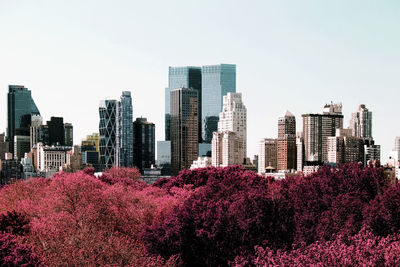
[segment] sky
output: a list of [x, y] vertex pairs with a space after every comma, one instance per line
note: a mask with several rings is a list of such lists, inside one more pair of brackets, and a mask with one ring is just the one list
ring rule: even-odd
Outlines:
[[101, 99], [118, 99], [124, 90], [132, 91], [134, 117], [145, 117], [156, 125], [156, 140], [164, 140], [164, 91], [168, 84], [168, 66], [205, 65], [228, 63], [237, 65], [237, 92], [242, 92], [247, 111], [248, 156], [252, 158], [258, 151], [258, 143], [261, 138], [277, 138], [277, 118], [285, 109], [296, 115], [297, 131], [302, 131], [301, 114], [321, 112], [324, 105], [332, 101], [343, 103], [344, 124], [347, 128], [352, 112], [356, 111], [359, 104], [365, 104], [373, 113], [373, 137], [382, 148], [382, 160], [386, 161], [389, 152], [393, 149], [395, 136], [400, 136], [399, 108], [400, 90], [400, 2], [396, 0], [379, 1], [361, 0], [322, 1], [318, 0], [247, 1], [225, 0], [161, 0], [157, 1], [87, 0], [19, 0], [0, 0], [0, 132], [5, 132], [7, 117], [7, 93], [9, 84], [23, 85], [32, 91], [32, 95], [45, 121], [52, 116], [60, 116], [74, 125], [74, 143], [78, 144], [87, 135], [98, 131], [98, 107]]

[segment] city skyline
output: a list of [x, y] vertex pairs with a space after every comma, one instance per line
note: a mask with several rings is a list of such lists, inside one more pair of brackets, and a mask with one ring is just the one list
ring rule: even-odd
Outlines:
[[[229, 14], [223, 13], [223, 4], [219, 3], [208, 15], [209, 21], [202, 20], [201, 13], [206, 14], [207, 1], [203, 4], [185, 3], [178, 9], [197, 12], [187, 12], [179, 19], [166, 16], [170, 10], [166, 4], [160, 3], [160, 10], [151, 16], [152, 21], [147, 33], [135, 26], [141, 20], [145, 23], [150, 21], [138, 13], [150, 14], [150, 4], [139, 5], [124, 3], [119, 9], [99, 1], [97, 13], [86, 16], [91, 7], [88, 3], [81, 3], [79, 11], [75, 8], [78, 4], [68, 6], [58, 3], [51, 3], [45, 6], [27, 2], [23, 6], [16, 3], [0, 3], [0, 22], [8, 27], [0, 28], [0, 34], [9, 41], [1, 43], [0, 84], [2, 95], [0, 99], [0, 132], [6, 132], [6, 93], [8, 85], [21, 84], [30, 89], [45, 122], [52, 116], [58, 116], [74, 125], [74, 141], [77, 145], [86, 135], [98, 131], [97, 106], [101, 99], [116, 98], [122, 90], [132, 91], [134, 117], [145, 116], [156, 125], [156, 140], [164, 140], [164, 90], [168, 80], [168, 66], [196, 66], [225, 63], [237, 65], [237, 90], [242, 92], [248, 111], [248, 157], [258, 153], [257, 144], [261, 138], [276, 138], [277, 129], [276, 120], [283, 109], [289, 109], [296, 117], [296, 121], [301, 122], [301, 114], [319, 112], [321, 105], [331, 102], [342, 102], [345, 128], [359, 104], [365, 104], [373, 113], [373, 137], [382, 147], [381, 159], [385, 162], [389, 152], [393, 149], [393, 141], [400, 131], [400, 126], [395, 122], [399, 112], [396, 106], [399, 83], [396, 72], [399, 68], [400, 54], [397, 48], [400, 42], [399, 38], [394, 34], [399, 4], [391, 1], [378, 5], [368, 2], [318, 4], [310, 1], [288, 4], [259, 2], [250, 7], [231, 2]], [[173, 40], [183, 31], [192, 39], [191, 47], [174, 42], [161, 45], [160, 40], [168, 36]], [[177, 34], [165, 30], [178, 25], [183, 18], [188, 18], [191, 13], [195, 22], [177, 27]], [[252, 15], [251, 19], [239, 19], [244, 7]], [[219, 24], [220, 31], [210, 28], [215, 24]], [[127, 11], [134, 12], [134, 16], [124, 16]], [[130, 29], [134, 38], [124, 34]], [[195, 27], [193, 33], [186, 30], [191, 26]], [[99, 21], [101, 17], [106, 18], [104, 24]]]

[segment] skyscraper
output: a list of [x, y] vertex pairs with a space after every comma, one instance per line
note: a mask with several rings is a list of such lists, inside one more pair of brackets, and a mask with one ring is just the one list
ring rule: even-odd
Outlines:
[[394, 150], [399, 152], [400, 154], [400, 136], [397, 136], [395, 139], [395, 146]]
[[116, 134], [117, 134], [116, 141], [116, 145], [118, 146], [116, 158], [117, 162], [117, 166], [128, 167], [133, 166], [133, 124], [132, 126], [133, 118], [132, 103], [131, 92], [127, 91], [123, 91], [119, 103], [118, 101], [117, 116], [117, 120], [116, 122], [118, 131], [117, 129]]
[[180, 170], [191, 168], [190, 167], [193, 161], [197, 159], [198, 155], [198, 90], [189, 88], [179, 88], [171, 91], [170, 98], [170, 103], [171, 119], [170, 123], [171, 143], [171, 175], [177, 175]]
[[348, 127], [352, 130], [353, 136], [357, 137], [366, 138], [372, 138], [372, 112], [367, 109], [364, 104], [361, 104], [355, 113], [352, 113], [352, 116], [350, 122], [350, 127]]
[[[198, 121], [201, 121], [201, 110], [202, 88], [202, 80], [201, 67], [191, 66], [185, 66], [183, 67], [169, 67], [169, 82], [168, 86], [165, 90], [165, 140], [168, 141], [170, 140], [170, 94], [172, 90], [183, 87], [186, 88], [192, 88], [198, 90], [198, 107], [199, 109], [198, 114], [199, 118]], [[201, 142], [201, 124], [200, 122], [198, 126], [199, 136], [199, 142]]]
[[63, 118], [61, 117], [51, 117], [50, 121], [47, 121], [48, 130], [49, 134], [49, 145], [59, 145], [64, 146], [65, 144], [65, 138], [64, 125]]
[[29, 129], [31, 121], [31, 115], [41, 115], [31, 95], [31, 91], [21, 85], [9, 85], [8, 97], [7, 112], [7, 139], [9, 142], [9, 148], [11, 153], [14, 153], [14, 136], [18, 134], [19, 135], [29, 136]]
[[151, 168], [151, 166], [155, 164], [155, 127], [154, 123], [148, 122], [146, 118], [137, 118], [133, 123], [133, 145], [134, 165], [143, 173], [144, 168]]
[[223, 102], [223, 96], [227, 95], [229, 92], [236, 93], [236, 65], [232, 64], [220, 64], [218, 65], [212, 65], [202, 66], [202, 99], [201, 103], [202, 117], [202, 141], [210, 144], [213, 137], [213, 132], [218, 131], [218, 126], [219, 114], [222, 110]]
[[302, 114], [303, 122], [303, 133], [304, 141], [305, 157], [305, 161], [328, 161], [327, 144], [327, 138], [330, 136], [335, 136], [336, 132], [336, 129], [343, 129], [343, 125], [342, 104], [329, 104], [325, 106], [322, 114]]
[[116, 122], [117, 118], [117, 106], [118, 104], [116, 100], [104, 100], [100, 102], [99, 109], [100, 120], [99, 124], [100, 142], [100, 169], [108, 169], [115, 165], [116, 161], [116, 153], [117, 145], [116, 147], [117, 126]]
[[219, 114], [218, 131], [213, 133], [212, 146], [212, 164], [215, 166], [225, 166], [237, 164], [243, 164], [246, 157], [247, 129], [247, 110], [242, 100], [242, 93], [229, 93], [223, 97], [223, 105], [222, 112]]
[[289, 111], [285, 111], [278, 119], [278, 130], [277, 153], [277, 170], [291, 170], [297, 168], [296, 155], [296, 123], [295, 116], [291, 113]]

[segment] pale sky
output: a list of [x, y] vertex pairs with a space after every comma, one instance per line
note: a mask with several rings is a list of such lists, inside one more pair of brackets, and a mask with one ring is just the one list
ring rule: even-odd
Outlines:
[[260, 138], [277, 138], [277, 117], [286, 109], [296, 115], [298, 131], [302, 131], [301, 114], [321, 112], [324, 104], [333, 101], [342, 103], [347, 128], [351, 113], [363, 102], [373, 113], [373, 137], [382, 147], [382, 160], [386, 161], [389, 151], [393, 149], [395, 136], [400, 136], [399, 108], [400, 90], [400, 2], [395, 0], [381, 1], [358, 0], [326, 1], [317, 0], [293, 1], [176, 0], [142, 1], [28, 0], [0, 0], [0, 97], [0, 133], [6, 130], [8, 84], [20, 84], [29, 88], [44, 120], [60, 115], [74, 126], [74, 143], [78, 144], [88, 134], [98, 131], [98, 106], [101, 99], [118, 99], [124, 89], [132, 92], [134, 118], [142, 116], [156, 124], [156, 140], [164, 140], [164, 89], [168, 84], [168, 66], [205, 65], [224, 63], [237, 64], [237, 92], [241, 92], [248, 111], [248, 157], [258, 153], [257, 146]]

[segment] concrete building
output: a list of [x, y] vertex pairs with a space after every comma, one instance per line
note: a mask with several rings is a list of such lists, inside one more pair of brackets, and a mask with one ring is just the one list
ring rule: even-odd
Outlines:
[[171, 123], [170, 129], [171, 137], [171, 175], [177, 175], [182, 169], [189, 169], [193, 161], [197, 159], [198, 155], [198, 91], [194, 89], [182, 87], [171, 91], [170, 99]]
[[343, 125], [342, 104], [332, 104], [325, 105], [322, 114], [302, 114], [303, 122], [303, 132], [305, 155], [305, 161], [323, 161], [327, 162], [328, 160], [327, 141], [329, 136], [335, 136], [336, 132], [336, 129], [343, 129]]
[[71, 150], [71, 147], [61, 146], [45, 146], [41, 143], [38, 143], [33, 150], [33, 154], [35, 166], [38, 171], [45, 173], [45, 177], [49, 177], [60, 170], [61, 167], [67, 163], [67, 152]]
[[356, 137], [352, 135], [353, 133], [351, 129], [337, 129], [336, 136], [332, 137], [328, 137], [328, 143], [327, 141], [328, 151], [328, 162], [333, 163], [341, 164], [355, 162], [364, 163], [364, 138]]
[[277, 151], [277, 170], [279, 171], [292, 170], [297, 168], [296, 153], [296, 123], [295, 116], [287, 110], [279, 116], [278, 121], [278, 128]]
[[83, 169], [83, 162], [82, 158], [83, 158], [81, 150], [81, 147], [77, 145], [74, 145], [71, 150], [67, 151], [66, 156], [66, 163], [67, 164], [63, 165], [63, 170], [66, 171], [71, 172], [75, 172]]
[[243, 164], [246, 158], [247, 134], [247, 110], [242, 100], [242, 93], [228, 93], [223, 99], [223, 106], [222, 111], [219, 116], [218, 128], [218, 132], [214, 132], [212, 142], [212, 161], [214, 166], [225, 166], [239, 164]]
[[352, 135], [356, 137], [363, 138], [372, 138], [372, 112], [368, 110], [364, 104], [360, 104], [356, 112], [352, 113], [352, 114], [349, 127], [352, 131]]
[[269, 170], [268, 172], [276, 171], [277, 169], [277, 139], [265, 138], [264, 138], [259, 142], [258, 151], [258, 174], [263, 175], [267, 172], [266, 169], [267, 167]]

